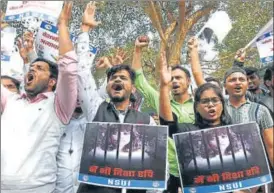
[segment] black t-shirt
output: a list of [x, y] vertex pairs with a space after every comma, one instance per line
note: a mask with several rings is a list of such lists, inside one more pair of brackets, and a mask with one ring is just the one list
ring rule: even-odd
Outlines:
[[169, 129], [169, 135], [172, 139], [172, 135], [178, 133], [187, 132], [191, 131], [200, 130], [200, 128], [195, 125], [191, 123], [178, 123], [177, 118], [177, 117], [173, 112], [173, 121], [168, 121], [164, 120], [161, 116], [160, 119], [160, 124], [163, 125], [167, 125]]

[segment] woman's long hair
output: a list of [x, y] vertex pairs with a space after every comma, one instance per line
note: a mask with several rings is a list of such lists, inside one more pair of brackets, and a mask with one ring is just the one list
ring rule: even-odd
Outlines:
[[231, 130], [229, 130], [229, 134], [226, 130], [221, 130], [217, 129], [217, 130], [205, 132], [205, 146], [206, 147], [202, 148], [201, 155], [201, 157], [206, 158], [208, 154], [209, 159], [210, 158], [220, 154], [219, 153], [218, 146], [215, 146], [209, 143], [213, 140], [217, 140], [216, 137], [217, 136], [224, 135], [229, 136], [230, 143], [229, 144], [226, 148], [223, 156], [232, 154], [232, 148], [235, 154], [237, 152], [240, 150], [239, 140], [236, 134]]
[[231, 118], [226, 109], [225, 101], [222, 93], [221, 89], [215, 85], [214, 85], [210, 83], [206, 83], [198, 87], [198, 88], [195, 93], [194, 100], [194, 105], [195, 121], [195, 125], [196, 125], [200, 128], [206, 128], [210, 127], [209, 122], [203, 118], [197, 110], [197, 107], [202, 95], [204, 91], [212, 89], [215, 93], [220, 99], [222, 103], [223, 109], [220, 119], [221, 119], [221, 125], [227, 125], [232, 124], [232, 122]]
[[[103, 151], [106, 148], [106, 152], [107, 151], [111, 151], [118, 148], [119, 141], [118, 140], [120, 139], [114, 139], [113, 135], [119, 135], [119, 129], [114, 127], [113, 127], [107, 131], [105, 131], [105, 134], [102, 139], [101, 142], [100, 146]], [[122, 151], [125, 152], [129, 152], [131, 146], [131, 151], [135, 151], [139, 149], [141, 146], [141, 142], [140, 135], [137, 131], [135, 127], [134, 129], [133, 127], [131, 135], [131, 140], [126, 144], [122, 147]], [[130, 128], [127, 124], [126, 126], [122, 127], [120, 132], [122, 132], [126, 130], [130, 132], [131, 132], [131, 126]], [[106, 142], [107, 144], [107, 148], [106, 146]]]

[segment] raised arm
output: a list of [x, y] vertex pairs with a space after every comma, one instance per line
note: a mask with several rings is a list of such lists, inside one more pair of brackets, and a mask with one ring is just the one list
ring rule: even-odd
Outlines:
[[91, 3], [91, 2], [87, 4], [85, 11], [83, 15], [81, 28], [82, 32], [78, 37], [76, 46], [76, 50], [78, 57], [79, 61], [78, 70], [78, 95], [82, 110], [88, 122], [92, 121], [99, 106], [103, 100], [98, 94], [97, 89], [94, 78], [91, 72], [92, 64], [93, 62], [90, 57], [89, 44], [89, 36], [88, 32], [92, 29], [96, 27], [100, 22], [95, 21], [94, 17], [96, 8], [95, 6], [95, 2]]
[[204, 79], [202, 70], [201, 65], [199, 60], [198, 47], [198, 41], [196, 37], [191, 37], [189, 41], [188, 42], [188, 51], [189, 61], [191, 65], [192, 73], [197, 86], [199, 86], [205, 83], [206, 83], [205, 79]]
[[24, 33], [23, 38], [18, 38], [17, 42], [18, 50], [19, 48], [19, 53], [24, 63], [23, 71], [25, 76], [25, 74], [29, 71], [30, 62], [31, 64], [35, 59], [39, 58], [34, 50], [34, 35], [32, 32], [28, 31]]
[[136, 39], [135, 44], [134, 52], [133, 54], [132, 69], [136, 70], [134, 71], [141, 70], [142, 68], [141, 58], [142, 56], [142, 49], [148, 46], [149, 40], [147, 36], [140, 36]]
[[59, 28], [59, 58], [57, 62], [58, 64], [58, 77], [56, 89], [55, 106], [56, 111], [57, 115], [61, 121], [65, 124], [69, 122], [74, 111], [76, 106], [77, 96], [77, 63], [78, 63], [76, 54], [72, 43], [70, 39], [68, 28], [68, 23], [71, 16], [72, 2], [65, 2], [62, 10], [59, 17], [58, 30]]
[[135, 47], [133, 55], [132, 68], [135, 70], [136, 74], [135, 86], [141, 93], [144, 97], [146, 101], [150, 104], [151, 107], [157, 111], [158, 114], [159, 112], [159, 93], [149, 84], [144, 75], [142, 68], [141, 60], [142, 56], [142, 49], [148, 45], [148, 37], [144, 36], [141, 36], [137, 38], [135, 42]]
[[166, 57], [166, 53], [164, 52], [162, 52], [160, 58], [160, 95], [159, 99], [160, 107], [160, 117], [164, 119], [166, 121], [173, 121], [172, 110], [170, 100], [169, 89], [169, 85], [171, 82], [171, 67], [168, 67]]
[[242, 68], [244, 67], [244, 63], [246, 55], [246, 50], [242, 48], [240, 49], [236, 52], [235, 58], [234, 56], [234, 61], [233, 66], [239, 67]]

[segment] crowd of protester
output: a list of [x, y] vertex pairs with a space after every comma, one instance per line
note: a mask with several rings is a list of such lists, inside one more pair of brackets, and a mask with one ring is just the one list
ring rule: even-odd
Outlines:
[[[95, 20], [96, 3], [88, 3], [83, 14], [80, 33], [75, 44], [71, 43], [68, 27], [71, 15], [72, 3], [66, 2], [59, 17], [58, 23], [59, 37], [59, 56], [57, 64], [37, 56], [34, 50], [34, 41], [33, 34], [29, 32], [24, 33], [24, 44], [20, 38], [17, 43], [20, 54], [24, 62], [24, 80], [20, 81], [13, 77], [6, 75], [1, 75], [1, 192], [6, 193], [113, 193], [119, 193], [121, 189], [103, 187], [79, 183], [77, 180], [85, 131], [85, 123], [90, 122], [107, 122], [132, 123], [156, 125], [155, 120], [149, 115], [134, 108], [136, 88], [156, 113], [160, 120], [157, 124], [168, 125], [169, 129], [168, 148], [168, 166], [169, 175], [167, 189], [163, 193], [176, 193], [182, 191], [172, 134], [221, 126], [255, 121], [259, 126], [270, 164], [273, 168], [273, 109], [274, 67], [267, 68], [263, 80], [259, 77], [258, 68], [244, 66], [245, 50], [239, 50], [236, 54], [235, 59], [221, 81], [213, 77], [204, 77], [199, 60], [198, 47], [198, 40], [193, 36], [188, 42], [188, 58], [195, 81], [198, 87], [193, 94], [188, 92], [191, 84], [191, 73], [180, 64], [169, 67], [166, 60], [166, 54], [163, 50], [159, 56], [160, 72], [160, 87], [158, 91], [149, 84], [142, 69], [142, 49], [148, 46], [149, 40], [145, 35], [136, 38], [132, 64], [124, 64], [125, 56], [124, 52], [118, 52], [113, 61], [103, 56], [94, 65], [89, 52], [89, 32], [101, 23]], [[107, 78], [101, 88], [97, 88], [91, 70], [94, 67], [107, 70]], [[248, 190], [235, 191], [239, 193], [263, 191], [263, 187], [256, 187]], [[144, 193], [148, 190], [133, 190], [127, 189], [127, 193]]]

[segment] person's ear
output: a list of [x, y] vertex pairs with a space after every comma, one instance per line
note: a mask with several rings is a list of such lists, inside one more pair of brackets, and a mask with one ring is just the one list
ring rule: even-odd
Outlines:
[[57, 81], [55, 78], [50, 78], [49, 83], [49, 85], [48, 83], [49, 87], [53, 88], [55, 85], [56, 87]]
[[132, 88], [132, 92], [131, 92], [133, 95], [136, 91], [137, 90], [135, 86], [133, 84]]
[[265, 83], [266, 86], [269, 87], [271, 86], [271, 81], [270, 80], [266, 80]]
[[191, 85], [191, 78], [188, 78], [188, 84]]

